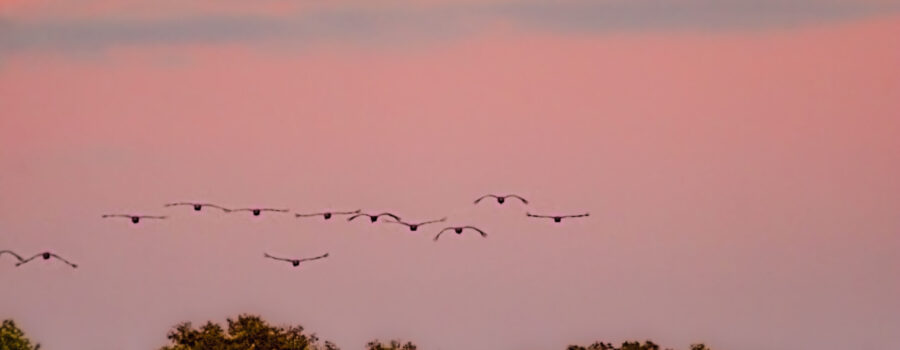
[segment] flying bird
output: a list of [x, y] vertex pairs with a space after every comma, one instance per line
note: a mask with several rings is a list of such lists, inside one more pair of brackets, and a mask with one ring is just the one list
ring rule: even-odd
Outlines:
[[263, 211], [274, 212], [287, 212], [290, 210], [286, 209], [282, 209], [262, 208], [243, 208], [239, 209], [233, 209], [228, 212], [250, 211], [251, 211], [254, 216], [260, 216]]
[[27, 259], [21, 261], [14, 266], [18, 266], [17, 267], [24, 264], [29, 262], [34, 259], [38, 257], [42, 257], [45, 261], [52, 257], [57, 259], [65, 263], [73, 268], [77, 268], [78, 266], [55, 254], [50, 252], [42, 252], [44, 253], [39, 253]]
[[383, 216], [387, 216], [392, 218], [396, 221], [401, 221], [400, 217], [397, 216], [393, 214], [385, 212], [386, 213], [381, 213], [376, 215], [372, 215], [364, 213], [358, 213], [348, 218], [348, 221], [351, 221], [358, 217], [362, 216], [366, 216], [369, 217], [370, 221], [373, 223], [377, 221], [379, 217]]
[[2, 250], [1, 252], [0, 250], [0, 255], [1, 257], [4, 253], [9, 254], [16, 258], [19, 262], [23, 261], [23, 258], [19, 255], [12, 251], [8, 250]]
[[361, 210], [356, 210], [354, 211], [332, 212], [309, 213], [307, 214], [295, 214], [295, 217], [305, 217], [322, 216], [326, 220], [330, 219], [334, 215], [347, 215], [356, 214], [361, 212]]
[[552, 218], [554, 222], [559, 223], [562, 219], [567, 218], [573, 218], [584, 217], [589, 216], [589, 213], [580, 214], [574, 215], [537, 215], [529, 213], [526, 213], [528, 217], [543, 218]]
[[406, 226], [409, 227], [410, 231], [417, 231], [418, 227], [423, 225], [435, 223], [442, 222], [446, 221], [447, 219], [445, 216], [444, 218], [437, 220], [426, 221], [417, 223], [407, 223], [399, 220], [395, 221], [389, 220], [391, 221], [386, 221], [384, 222], [390, 223], [401, 224]]
[[458, 227], [448, 227], [443, 229], [435, 236], [434, 241], [437, 241], [442, 233], [452, 230], [458, 235], [462, 234], [463, 230], [468, 229], [470, 229], [478, 232], [483, 237], [487, 237], [487, 234], [483, 231], [473, 226], [460, 226]]
[[504, 204], [507, 198], [515, 198], [519, 200], [524, 204], [528, 204], [528, 201], [522, 197], [514, 194], [510, 194], [501, 196], [499, 195], [489, 194], [483, 196], [479, 198], [474, 201], [474, 204], [477, 204], [482, 200], [489, 197], [495, 198], [499, 204]]
[[302, 262], [320, 259], [325, 258], [329, 256], [329, 253], [326, 253], [320, 256], [310, 258], [298, 259], [290, 259], [275, 257], [270, 255], [266, 253], [265, 252], [263, 257], [281, 261], [290, 262], [293, 266], [297, 266]]
[[192, 206], [195, 211], [201, 211], [203, 207], [207, 207], [219, 209], [225, 212], [231, 212], [231, 209], [220, 206], [213, 204], [205, 203], [181, 202], [174, 203], [169, 203], [164, 205], [165, 207], [180, 206]]
[[104, 218], [110, 218], [119, 217], [130, 218], [131, 222], [135, 224], [139, 223], [141, 219], [166, 219], [168, 216], [160, 216], [138, 215], [116, 214], [106, 214], [101, 216]]

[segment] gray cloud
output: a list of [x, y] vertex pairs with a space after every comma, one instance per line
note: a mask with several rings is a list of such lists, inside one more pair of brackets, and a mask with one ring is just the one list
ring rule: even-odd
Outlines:
[[21, 21], [0, 18], [0, 54], [37, 50], [94, 51], [123, 46], [233, 43], [253, 43], [304, 44], [319, 41], [347, 41], [363, 43], [406, 43], [417, 40], [433, 40], [473, 32], [498, 21], [529, 29], [587, 33], [646, 30], [719, 30], [765, 28], [852, 19], [867, 16], [897, 13], [899, 2], [852, 2], [833, 0], [766, 0], [754, 1], [732, 0], [611, 0], [537, 1], [527, 0], [508, 3], [452, 5], [433, 7], [392, 7], [332, 9], [278, 16], [197, 16], [147, 20], [130, 20], [107, 18], [88, 20], [43, 20]]

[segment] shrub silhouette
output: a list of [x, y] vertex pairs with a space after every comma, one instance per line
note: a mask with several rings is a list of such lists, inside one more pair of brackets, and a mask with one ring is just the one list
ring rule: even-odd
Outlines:
[[0, 326], [0, 350], [38, 350], [41, 348], [40, 344], [31, 345], [31, 341], [27, 338], [22, 330], [18, 328], [13, 320], [4, 320]]
[[319, 345], [319, 338], [314, 334], [303, 334], [304, 328], [300, 326], [279, 327], [270, 325], [259, 316], [251, 315], [239, 315], [237, 319], [227, 319], [227, 331], [221, 326], [210, 321], [205, 324], [198, 329], [193, 328], [190, 322], [184, 322], [177, 325], [167, 335], [172, 344], [161, 348], [161, 350], [244, 350], [248, 349], [297, 350], [340, 350], [329, 341]]

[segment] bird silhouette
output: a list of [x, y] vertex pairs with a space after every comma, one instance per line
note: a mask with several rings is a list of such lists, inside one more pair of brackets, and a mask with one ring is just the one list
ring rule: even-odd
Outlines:
[[243, 208], [239, 209], [233, 209], [229, 212], [250, 211], [255, 216], [259, 216], [262, 212], [266, 211], [271, 212], [287, 212], [290, 210], [286, 209], [282, 209], [262, 208]]
[[356, 214], [361, 212], [361, 210], [356, 210], [354, 211], [332, 212], [309, 213], [307, 214], [295, 214], [295, 217], [307, 217], [322, 216], [326, 220], [330, 219], [334, 215], [347, 215]]
[[104, 218], [115, 218], [117, 217], [130, 218], [131, 222], [135, 224], [139, 223], [141, 219], [166, 219], [168, 216], [159, 216], [139, 215], [117, 214], [106, 214], [101, 216]]
[[270, 255], [266, 253], [265, 252], [263, 257], [281, 261], [290, 262], [293, 266], [297, 266], [302, 262], [320, 259], [325, 258], [329, 256], [329, 253], [326, 253], [320, 256], [310, 258], [298, 259], [290, 259], [275, 257]]
[[375, 215], [374, 215], [363, 213], [358, 213], [348, 218], [348, 221], [351, 221], [358, 217], [362, 216], [366, 216], [369, 217], [370, 221], [373, 223], [377, 221], [379, 217], [383, 216], [387, 216], [392, 218], [396, 221], [401, 221], [400, 217], [397, 216], [393, 214], [385, 212], [386, 213], [382, 213]]
[[0, 255], [1, 257], [4, 253], [9, 254], [16, 258], [19, 262], [23, 261], [23, 259], [21, 256], [14, 252], [9, 250], [2, 250], [1, 252], [0, 250]]
[[219, 209], [225, 212], [231, 212], [231, 209], [220, 206], [213, 204], [205, 203], [181, 202], [174, 203], [169, 203], [164, 205], [165, 207], [180, 206], [192, 206], [195, 211], [201, 211], [205, 207], [209, 207]]
[[418, 227], [423, 225], [435, 223], [442, 222], [446, 221], [447, 219], [445, 216], [444, 218], [436, 220], [427, 221], [416, 223], [407, 223], [399, 220], [393, 221], [395, 220], [389, 220], [384, 222], [390, 223], [401, 224], [407, 226], [410, 230], [411, 231], [417, 231]]
[[514, 194], [502, 195], [487, 194], [479, 198], [474, 201], [474, 204], [478, 204], [479, 202], [485, 198], [491, 197], [496, 199], [499, 204], [504, 204], [507, 198], [514, 198], [518, 199], [524, 204], [528, 204], [528, 201], [522, 197]]
[[549, 218], [553, 219], [554, 222], [558, 223], [562, 221], [562, 219], [567, 218], [573, 218], [584, 217], [589, 216], [589, 213], [580, 214], [574, 215], [537, 215], [529, 213], [525, 213], [528, 217], [541, 218]]
[[487, 237], [487, 234], [483, 231], [473, 226], [459, 226], [455, 227], [448, 227], [443, 229], [435, 236], [434, 241], [437, 241], [441, 235], [442, 234], [447, 231], [453, 230], [456, 234], [460, 235], [466, 229], [470, 229], [476, 231], [483, 237]]
[[73, 268], [77, 268], [78, 266], [55, 254], [50, 252], [42, 252], [44, 253], [39, 253], [27, 259], [21, 261], [14, 266], [18, 266], [25, 264], [38, 257], [42, 257], [45, 261], [52, 257], [57, 259], [65, 263]]

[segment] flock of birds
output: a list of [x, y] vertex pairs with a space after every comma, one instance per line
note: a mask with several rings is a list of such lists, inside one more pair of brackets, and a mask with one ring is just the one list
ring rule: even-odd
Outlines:
[[[349, 216], [346, 221], [352, 221], [361, 217], [367, 217], [372, 224], [383, 217], [389, 218], [382, 222], [406, 226], [411, 231], [417, 231], [421, 226], [445, 222], [447, 217], [439, 219], [412, 223], [403, 221], [399, 216], [388, 212], [384, 212], [375, 214], [365, 213], [360, 210], [352, 211], [333, 211], [313, 213], [294, 213], [295, 217], [321, 217], [328, 220], [336, 216]], [[248, 208], [232, 209], [209, 203], [177, 202], [165, 204], [166, 207], [190, 206], [195, 211], [200, 211], [204, 208], [212, 208], [220, 210], [226, 213], [249, 212], [254, 216], [259, 216], [264, 212], [289, 213], [290, 209], [258, 208]], [[7, 253], [19, 261], [14, 265], [17, 267], [32, 261], [39, 257], [46, 261], [52, 258], [59, 260], [73, 268], [77, 268], [79, 266], [52, 252], [42, 252], [25, 259], [15, 252], [8, 250], [1, 250], [0, 257]], [[451, 231], [459, 235], [468, 230], [476, 232], [483, 237], [488, 237], [486, 232], [474, 226], [468, 225], [464, 226], [449, 226], [438, 231], [433, 240], [438, 241], [442, 234]], [[104, 214], [101, 218], [128, 218], [133, 224], [137, 224], [144, 220], [164, 220], [168, 216], [148, 215], [114, 214]], [[525, 198], [515, 194], [500, 195], [488, 194], [478, 198], [473, 203], [477, 205], [486, 198], [492, 198], [502, 205], [510, 198], [518, 200], [523, 204], [530, 204]], [[264, 252], [264, 258], [280, 261], [287, 262], [296, 267], [303, 262], [327, 258], [329, 253], [314, 257], [297, 259], [277, 257]], [[567, 218], [577, 218], [589, 216], [589, 213], [566, 215], [537, 215], [526, 211], [526, 216], [533, 218], [552, 219], [556, 224]]]

